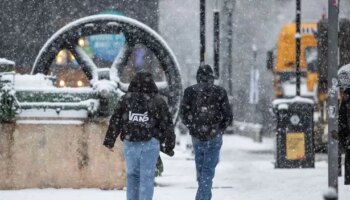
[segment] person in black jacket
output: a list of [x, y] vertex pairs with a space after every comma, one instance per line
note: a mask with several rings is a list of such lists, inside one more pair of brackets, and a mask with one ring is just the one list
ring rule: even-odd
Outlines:
[[345, 185], [350, 185], [350, 126], [349, 122], [350, 100], [350, 89], [346, 89], [345, 92], [343, 88], [340, 88], [340, 92], [341, 96], [338, 115], [338, 132], [339, 148], [340, 154], [339, 161], [339, 165], [341, 168], [341, 152], [345, 152], [345, 174], [344, 181]]
[[126, 162], [127, 174], [127, 200], [151, 200], [153, 196], [153, 189], [155, 169], [160, 150], [167, 154], [172, 155], [175, 144], [175, 139], [174, 128], [171, 115], [169, 111], [166, 103], [158, 93], [157, 87], [150, 73], [140, 72], [132, 80], [129, 86], [128, 91], [117, 104], [115, 111], [110, 120], [109, 126], [103, 143], [107, 148], [112, 149], [116, 140], [119, 135], [124, 145], [124, 154]]
[[210, 200], [212, 195], [211, 193], [212, 181], [215, 173], [215, 169], [219, 159], [219, 155], [222, 144], [222, 135], [227, 127], [232, 123], [233, 118], [231, 109], [226, 91], [222, 87], [214, 85], [214, 77], [212, 68], [208, 65], [204, 65], [199, 67], [196, 78], [198, 83], [185, 89], [182, 103], [180, 109], [180, 113], [182, 121], [189, 130], [192, 137], [192, 141], [194, 149], [197, 174], [198, 189], [196, 196], [196, 200]]

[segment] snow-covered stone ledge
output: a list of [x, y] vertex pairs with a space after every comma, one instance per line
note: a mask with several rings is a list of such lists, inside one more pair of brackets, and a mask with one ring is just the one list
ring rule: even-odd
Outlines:
[[30, 118], [17, 120], [17, 123], [0, 123], [0, 190], [8, 190], [30, 188], [83, 188], [120, 189], [124, 187], [126, 178], [123, 154], [121, 141], [117, 139], [115, 150], [113, 153], [106, 149], [102, 144], [108, 125], [107, 120], [103, 120], [95, 122], [88, 122], [81, 119], [80, 120], [68, 119], [64, 120], [44, 119], [43, 120]]

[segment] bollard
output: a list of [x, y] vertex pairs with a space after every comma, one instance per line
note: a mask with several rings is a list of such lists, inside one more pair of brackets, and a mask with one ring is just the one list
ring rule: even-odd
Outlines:
[[336, 200], [338, 199], [338, 195], [336, 190], [335, 189], [335, 188], [330, 187], [326, 193], [324, 193], [324, 200]]

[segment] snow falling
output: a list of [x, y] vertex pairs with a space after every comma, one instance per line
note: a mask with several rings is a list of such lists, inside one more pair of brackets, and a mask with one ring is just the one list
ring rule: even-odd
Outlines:
[[[127, 174], [125, 144], [119, 139], [125, 135], [119, 133], [114, 145], [107, 147], [105, 136], [112, 123], [122, 123], [110, 120], [123, 99], [129, 91], [133, 78], [140, 73], [151, 73], [162, 100], [168, 107], [169, 114], [162, 119], [174, 124], [170, 134], [174, 131], [176, 136], [174, 152], [161, 153], [164, 172], [158, 165], [154, 182], [154, 200], [195, 199], [198, 186], [194, 147], [187, 125], [182, 118], [181, 105], [185, 89], [198, 82], [197, 71], [200, 64], [200, 0], [109, 0], [97, 3], [92, 0], [42, 0], [1, 0], [0, 6], [0, 200], [50, 199], [54, 200], [69, 199], [125, 199]], [[328, 0], [301, 0], [301, 33], [296, 33], [296, 0], [205, 0], [205, 62], [214, 68], [215, 61], [214, 11], [220, 12], [219, 62], [219, 74], [214, 83], [226, 90], [233, 117], [233, 123], [226, 129], [212, 188], [213, 199], [223, 200], [242, 199], [286, 200], [321, 199], [329, 189], [329, 165], [332, 161], [327, 154], [328, 130], [328, 117], [339, 120], [341, 131], [329, 133], [338, 140], [342, 153], [342, 175], [338, 179], [338, 200], [350, 199], [350, 186], [343, 183], [347, 181], [345, 150], [350, 140], [346, 111], [350, 93], [348, 88], [350, 53], [350, 2], [346, 0], [339, 1], [339, 62], [345, 66], [338, 72], [339, 82], [334, 78], [329, 91], [325, 82], [327, 73], [321, 69], [322, 63], [327, 63], [327, 56], [321, 53], [328, 44], [321, 31], [323, 19], [328, 19]], [[295, 38], [301, 39], [301, 97], [295, 97], [298, 79], [294, 72], [297, 64], [296, 60], [287, 60], [295, 54]], [[133, 122], [144, 123], [154, 120], [151, 111], [128, 112]], [[327, 105], [328, 90], [333, 97], [337, 93], [342, 103], [339, 107]], [[154, 94], [150, 91], [147, 100], [151, 102]], [[163, 152], [166, 147], [164, 142], [160, 147]], [[267, 69], [269, 62], [273, 69]], [[134, 137], [126, 136], [127, 140]]]

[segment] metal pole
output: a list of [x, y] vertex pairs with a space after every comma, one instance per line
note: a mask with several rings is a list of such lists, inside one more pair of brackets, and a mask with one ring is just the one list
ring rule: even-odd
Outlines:
[[[258, 123], [258, 120], [259, 118], [257, 114], [258, 112], [259, 94], [258, 83], [258, 78], [259, 74], [257, 66], [257, 61], [258, 49], [256, 45], [255, 44], [252, 46], [254, 62], [253, 67], [253, 87], [254, 91], [253, 95], [254, 103], [254, 114], [255, 112], [254, 119], [254, 123]], [[262, 142], [262, 135], [259, 133], [257, 133], [255, 137], [255, 141], [258, 142]]]
[[215, 77], [218, 78], [219, 78], [220, 73], [220, 13], [217, 9], [215, 12], [214, 10], [214, 43], [213, 41], [214, 47], [214, 69]]
[[206, 1], [204, 0], [200, 0], [200, 65], [203, 65], [205, 62], [205, 45], [206, 47], [205, 38], [206, 38], [205, 33], [205, 21], [206, 15], [205, 11], [206, 7]]
[[329, 0], [329, 10], [328, 17], [329, 15], [328, 32], [328, 186], [338, 191], [338, 141], [334, 139], [334, 135], [338, 133], [338, 124], [337, 120], [338, 112], [337, 78], [338, 62], [338, 29], [339, 0]]
[[233, 14], [233, 7], [235, 2], [233, 2], [230, 0], [226, 1], [227, 5], [226, 5], [228, 10], [227, 17], [227, 25], [228, 33], [227, 37], [228, 49], [228, 71], [228, 79], [229, 95], [232, 96], [233, 94], [232, 75], [232, 50], [233, 32], [233, 18], [232, 20]]
[[300, 96], [300, 78], [301, 74], [300, 65], [300, 60], [301, 48], [300, 50], [301, 44], [301, 27], [300, 29], [301, 23], [301, 0], [296, 0], [296, 36], [295, 34], [296, 42], [296, 95], [299, 96]]

